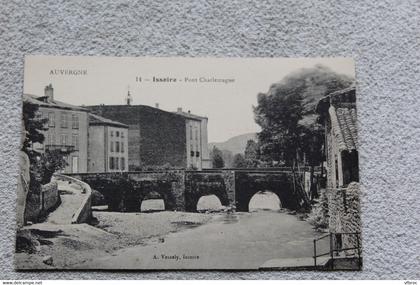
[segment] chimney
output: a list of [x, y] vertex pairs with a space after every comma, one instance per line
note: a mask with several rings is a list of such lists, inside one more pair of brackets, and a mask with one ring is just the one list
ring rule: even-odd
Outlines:
[[126, 105], [131, 105], [132, 101], [133, 100], [129, 90], [128, 90], [126, 98]]
[[181, 113], [182, 112], [182, 108], [180, 107], [178, 107], [177, 110], [178, 113]]
[[189, 115], [191, 112], [189, 109], [188, 111]]
[[155, 103], [155, 108], [159, 109], [159, 103]]
[[44, 91], [45, 95], [47, 98], [48, 102], [52, 102], [54, 101], [53, 92], [54, 94], [53, 90], [54, 90], [51, 83], [45, 87]]

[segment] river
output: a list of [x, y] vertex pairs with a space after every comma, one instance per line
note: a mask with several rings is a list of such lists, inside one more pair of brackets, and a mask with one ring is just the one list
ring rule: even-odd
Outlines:
[[[213, 214], [211, 221], [203, 225], [168, 234], [146, 245], [140, 245], [115, 251], [111, 255], [91, 260], [83, 264], [83, 268], [118, 269], [257, 269], [267, 261], [275, 259], [282, 259], [291, 261], [303, 258], [310, 259], [313, 254], [313, 239], [319, 237], [322, 233], [315, 232], [310, 224], [301, 220], [295, 215], [291, 215], [283, 211], [260, 211], [252, 213]], [[328, 244], [324, 243], [318, 246], [319, 251], [327, 251]]]

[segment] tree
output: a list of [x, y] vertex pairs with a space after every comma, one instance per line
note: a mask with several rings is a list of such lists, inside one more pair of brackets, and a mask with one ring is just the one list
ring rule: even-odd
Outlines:
[[258, 136], [262, 154], [272, 161], [273, 165], [284, 164], [288, 166], [292, 166], [296, 160], [296, 157], [299, 147], [301, 132], [301, 128], [297, 123], [302, 119], [303, 109], [300, 96], [297, 96], [286, 86], [276, 89], [277, 92], [273, 94], [258, 94], [258, 106], [254, 108], [256, 123], [260, 125], [262, 129]]
[[[354, 81], [347, 76], [338, 74], [326, 67], [318, 65], [312, 68], [302, 69], [287, 76], [279, 82], [272, 85], [266, 94], [258, 94], [258, 105], [254, 107], [255, 121], [262, 129], [258, 136], [260, 146], [261, 156], [272, 165], [285, 165], [291, 167], [294, 174], [295, 168], [304, 163], [307, 157], [313, 173], [313, 166], [319, 165], [322, 159], [321, 153], [323, 130], [316, 122], [315, 107], [319, 99], [330, 93], [350, 86]], [[302, 199], [307, 205], [309, 202], [301, 187], [297, 187]]]
[[213, 168], [223, 168], [225, 164], [224, 165], [223, 155], [221, 151], [218, 148], [214, 146], [211, 154], [212, 156], [212, 160]]
[[32, 163], [40, 153], [32, 150], [33, 143], [44, 143], [45, 138], [42, 132], [48, 130], [45, 126], [47, 119], [38, 117], [37, 114], [39, 108], [37, 105], [24, 101], [23, 104], [23, 117], [24, 125], [26, 132], [26, 138], [22, 146], [22, 150], [27, 154]]
[[257, 143], [253, 140], [248, 140], [247, 143], [244, 154], [245, 154], [244, 157], [246, 165], [246, 167], [250, 168], [254, 168], [259, 166], [259, 147]]
[[260, 125], [262, 130], [258, 135], [261, 153], [261, 157], [269, 161], [273, 165], [282, 164], [288, 166], [292, 166], [303, 162], [303, 158], [309, 156], [311, 161], [310, 165], [315, 165], [319, 163], [321, 158], [319, 155], [323, 139], [319, 140], [323, 133], [322, 126], [317, 126], [315, 111], [315, 107], [319, 99], [332, 92], [348, 87], [353, 83], [353, 79], [345, 75], [337, 74], [330, 69], [321, 65], [314, 66], [316, 67], [302, 69], [287, 76], [279, 82], [272, 85], [266, 94], [262, 93], [258, 94], [258, 104], [254, 109], [256, 123]]
[[45, 153], [41, 154], [38, 159], [36, 165], [36, 171], [39, 178], [38, 178], [41, 184], [46, 184], [50, 182], [53, 175], [56, 171], [64, 169], [67, 165], [65, 158], [71, 151], [64, 152], [61, 150], [46, 150]]
[[239, 154], [235, 154], [233, 158], [233, 168], [246, 168], [247, 166], [246, 160], [242, 154], [238, 153]]
[[64, 168], [67, 164], [64, 157], [71, 153], [71, 151], [64, 152], [60, 150], [47, 150], [42, 154], [32, 149], [32, 146], [36, 143], [44, 143], [45, 138], [42, 132], [49, 129], [45, 126], [48, 120], [48, 119], [39, 117], [38, 114], [39, 106], [34, 104], [24, 101], [23, 106], [23, 119], [26, 132], [26, 137], [21, 149], [28, 155], [30, 162], [30, 190], [34, 192], [39, 192], [41, 184], [49, 183], [54, 172]]

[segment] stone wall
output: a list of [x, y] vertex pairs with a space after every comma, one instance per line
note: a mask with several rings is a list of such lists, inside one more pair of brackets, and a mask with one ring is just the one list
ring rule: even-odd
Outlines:
[[150, 171], [136, 172], [114, 173], [95, 173], [75, 174], [71, 176], [81, 180], [89, 184], [91, 188], [100, 192], [105, 198], [110, 210], [129, 212], [133, 212], [140, 211], [141, 202], [149, 196], [152, 192], [160, 196], [165, 202], [165, 210], [185, 211], [185, 198], [184, 194], [185, 186], [185, 171], [171, 170], [166, 171]]
[[139, 211], [141, 203], [151, 192], [157, 193], [165, 201], [165, 210], [172, 210], [185, 211], [185, 171], [169, 170], [167, 171], [143, 172], [130, 172], [127, 177], [129, 181], [133, 183], [134, 191], [140, 194], [137, 196], [139, 205], [137, 209]]
[[[329, 224], [330, 233], [361, 233], [360, 200], [359, 183], [353, 182], [346, 188], [336, 188], [338, 189], [331, 188], [327, 190]], [[361, 243], [361, 240], [358, 241], [356, 236], [351, 234], [343, 234], [343, 248], [353, 247], [357, 246], [357, 242]]]
[[[235, 178], [236, 206], [238, 211], [248, 211], [249, 202], [254, 194], [260, 191], [270, 191], [276, 194], [279, 198], [283, 207], [290, 209], [297, 210], [299, 206], [298, 196], [294, 189], [293, 177], [291, 172], [285, 172], [245, 171], [238, 171]], [[302, 173], [297, 175], [303, 175]]]
[[66, 181], [71, 181], [71, 182], [80, 186], [81, 191], [84, 196], [84, 198], [82, 202], [80, 207], [78, 209], [73, 215], [71, 223], [73, 224], [80, 223], [85, 223], [89, 222], [92, 217], [92, 208], [91, 210], [92, 202], [92, 191], [90, 186], [86, 183], [74, 177], [71, 177], [67, 175], [57, 174], [55, 174], [53, 178]]
[[57, 183], [54, 180], [49, 183], [41, 186], [39, 193], [29, 192], [27, 198], [25, 209], [25, 221], [29, 221], [35, 223], [39, 221], [39, 220], [57, 207], [61, 201], [58, 191]]
[[210, 195], [216, 195], [219, 199], [222, 205], [226, 206], [233, 205], [235, 201], [235, 175], [234, 171], [225, 171], [221, 170], [216, 172], [212, 171], [207, 172], [205, 171], [196, 171], [186, 172], [185, 177], [185, 198], [186, 210], [192, 212], [196, 211], [197, 203], [201, 196]]
[[[140, 211], [141, 202], [151, 196], [165, 199], [165, 210], [196, 211], [197, 202], [201, 196], [215, 194], [220, 200], [222, 205], [235, 207], [239, 211], [248, 211], [248, 205], [253, 195], [260, 191], [270, 191], [278, 195], [283, 207], [295, 210], [300, 208], [299, 196], [296, 192], [291, 172], [283, 171], [248, 170], [238, 170], [223, 169], [219, 170], [192, 171], [180, 170], [171, 170], [113, 173], [83, 173], [69, 175], [90, 184], [91, 188], [100, 192], [105, 198], [110, 210], [136, 212]], [[304, 176], [302, 172], [296, 175]]]
[[34, 193], [30, 191], [28, 192], [25, 208], [25, 222], [30, 222], [37, 223], [41, 213], [41, 197], [40, 193]]
[[60, 197], [58, 190], [57, 181], [53, 181], [49, 183], [41, 186], [41, 211], [49, 212], [51, 210], [57, 207], [60, 202], [61, 202]]

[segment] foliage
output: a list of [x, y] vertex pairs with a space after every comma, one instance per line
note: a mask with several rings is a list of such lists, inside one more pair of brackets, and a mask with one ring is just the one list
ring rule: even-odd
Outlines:
[[258, 94], [258, 106], [254, 108], [256, 124], [260, 124], [262, 131], [257, 135], [261, 146], [261, 151], [265, 158], [270, 160], [275, 164], [284, 164], [291, 166], [295, 160], [299, 147], [302, 128], [298, 123], [302, 118], [303, 108], [301, 104], [301, 97], [289, 95], [292, 91], [285, 88], [276, 90], [280, 93], [270, 94]]
[[98, 191], [94, 189], [92, 189], [92, 206], [106, 205], [106, 201], [104, 195]]
[[223, 157], [223, 155], [222, 151], [218, 149], [218, 148], [214, 146], [212, 151], [211, 152], [211, 156], [213, 168], [223, 168], [225, 165]]
[[30, 149], [34, 143], [43, 143], [45, 139], [44, 134], [43, 136], [42, 131], [46, 131], [48, 129], [44, 126], [47, 122], [47, 119], [43, 118], [39, 118], [37, 115], [38, 109], [39, 109], [37, 105], [24, 101], [23, 104], [23, 117], [24, 125], [26, 132], [26, 137], [21, 149], [27, 153], [32, 162], [34, 158], [38, 153]]
[[245, 157], [246, 167], [250, 168], [254, 168], [259, 166], [259, 147], [257, 143], [253, 140], [248, 140], [247, 143], [245, 150]]
[[282, 165], [293, 166], [297, 163], [303, 163], [304, 153], [308, 158], [309, 165], [317, 165], [322, 159], [320, 155], [322, 144], [323, 129], [316, 122], [315, 107], [320, 98], [332, 92], [348, 87], [353, 83], [352, 79], [347, 76], [336, 73], [324, 66], [318, 65], [312, 68], [307, 68], [291, 74], [279, 82], [272, 85], [267, 94], [258, 94], [258, 104], [254, 109], [256, 123], [261, 126], [262, 131], [258, 135], [261, 153], [261, 157], [273, 165]]
[[27, 153], [30, 161], [30, 190], [35, 193], [39, 193], [42, 184], [49, 183], [54, 172], [63, 168], [68, 164], [63, 157], [71, 152], [63, 152], [59, 150], [47, 150], [42, 154], [32, 149], [33, 145], [37, 143], [43, 144], [45, 138], [42, 132], [49, 129], [45, 126], [48, 120], [48, 119], [39, 117], [38, 114], [39, 107], [37, 105], [24, 101], [23, 106], [23, 121], [26, 133], [26, 136], [22, 146], [22, 150]]
[[64, 169], [68, 164], [64, 158], [71, 152], [64, 152], [61, 150], [46, 150], [44, 153], [39, 155], [39, 158], [35, 164], [35, 168], [34, 170], [37, 174], [37, 176], [41, 184], [45, 184], [50, 182], [52, 176], [56, 171]]
[[318, 230], [323, 230], [327, 228], [328, 228], [328, 202], [325, 191], [322, 191], [319, 199], [312, 208], [311, 212], [308, 216], [307, 221], [312, 225]]
[[239, 154], [235, 154], [233, 158], [233, 163], [232, 167], [235, 168], [246, 168], [247, 166], [246, 160], [245, 159], [243, 155], [238, 153]]

